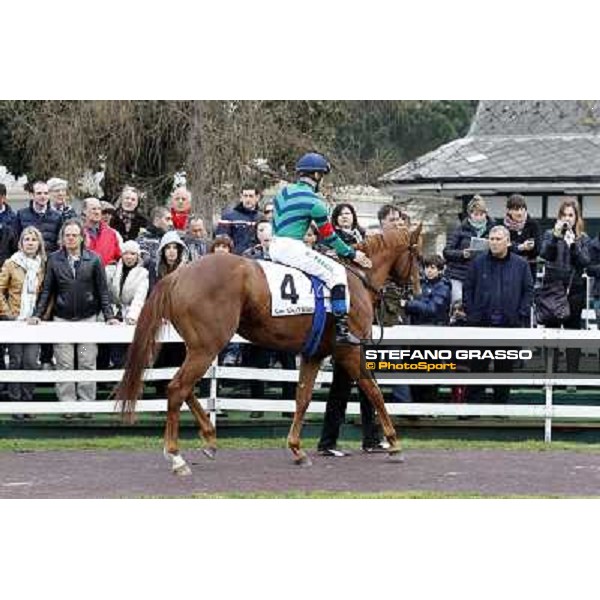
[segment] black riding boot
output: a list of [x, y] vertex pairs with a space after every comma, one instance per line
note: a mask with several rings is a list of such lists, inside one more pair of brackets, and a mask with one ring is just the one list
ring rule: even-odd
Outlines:
[[350, 332], [348, 324], [348, 319], [345, 292], [345, 286], [341, 284], [331, 287], [331, 298], [332, 312], [335, 320], [336, 334], [336, 343], [341, 344], [360, 345], [360, 340]]
[[350, 330], [348, 324], [348, 317], [347, 313], [342, 315], [334, 315], [336, 331], [336, 344], [360, 345], [361, 340], [354, 335]]

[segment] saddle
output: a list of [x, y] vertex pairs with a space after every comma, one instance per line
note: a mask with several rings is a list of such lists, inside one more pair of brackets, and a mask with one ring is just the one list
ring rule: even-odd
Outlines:
[[330, 290], [325, 286], [324, 282], [316, 277], [307, 274], [295, 268], [269, 261], [258, 260], [267, 280], [271, 302], [271, 317], [282, 317], [307, 314], [313, 314], [311, 331], [304, 344], [302, 353], [307, 359], [314, 355], [320, 344], [325, 326], [327, 313], [331, 311]]
[[[298, 269], [270, 261], [257, 260], [263, 270], [269, 287], [271, 303], [271, 316], [278, 317], [306, 314], [314, 314], [316, 305], [316, 290], [322, 298], [325, 311], [331, 313], [330, 291], [320, 279], [309, 275]], [[350, 299], [347, 285], [346, 300], [349, 306]]]

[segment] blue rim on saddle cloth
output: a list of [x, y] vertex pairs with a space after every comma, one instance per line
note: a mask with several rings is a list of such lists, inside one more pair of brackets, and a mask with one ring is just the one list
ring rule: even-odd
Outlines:
[[303, 356], [308, 359], [314, 356], [320, 344], [325, 326], [327, 314], [325, 309], [324, 296], [324, 285], [323, 281], [313, 276], [307, 275], [311, 281], [312, 289], [315, 299], [315, 307], [313, 315], [311, 330], [304, 344], [302, 351]]

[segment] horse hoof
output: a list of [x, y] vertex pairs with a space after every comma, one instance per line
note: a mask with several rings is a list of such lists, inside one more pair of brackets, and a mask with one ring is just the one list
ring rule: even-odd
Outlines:
[[294, 462], [296, 466], [303, 467], [311, 467], [312, 465], [312, 461], [308, 455], [304, 454], [302, 455], [294, 458]]
[[213, 447], [206, 447], [202, 449], [203, 454], [208, 458], [212, 460], [214, 460], [216, 457], [217, 448]]
[[405, 460], [404, 455], [402, 451], [398, 450], [399, 451], [391, 452], [389, 453], [387, 459], [388, 462], [397, 463], [403, 463]]
[[189, 476], [193, 473], [192, 472], [190, 468], [187, 464], [185, 464], [178, 467], [173, 467], [173, 474], [174, 474], [181, 477], [185, 477]]

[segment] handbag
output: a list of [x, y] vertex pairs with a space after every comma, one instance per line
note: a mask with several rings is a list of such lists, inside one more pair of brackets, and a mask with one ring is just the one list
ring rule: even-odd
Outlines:
[[563, 322], [570, 317], [570, 306], [568, 301], [568, 297], [573, 279], [573, 274], [572, 274], [567, 287], [559, 280], [543, 283], [542, 287], [537, 290], [535, 297], [536, 318], [537, 322], [545, 325], [556, 321]]

